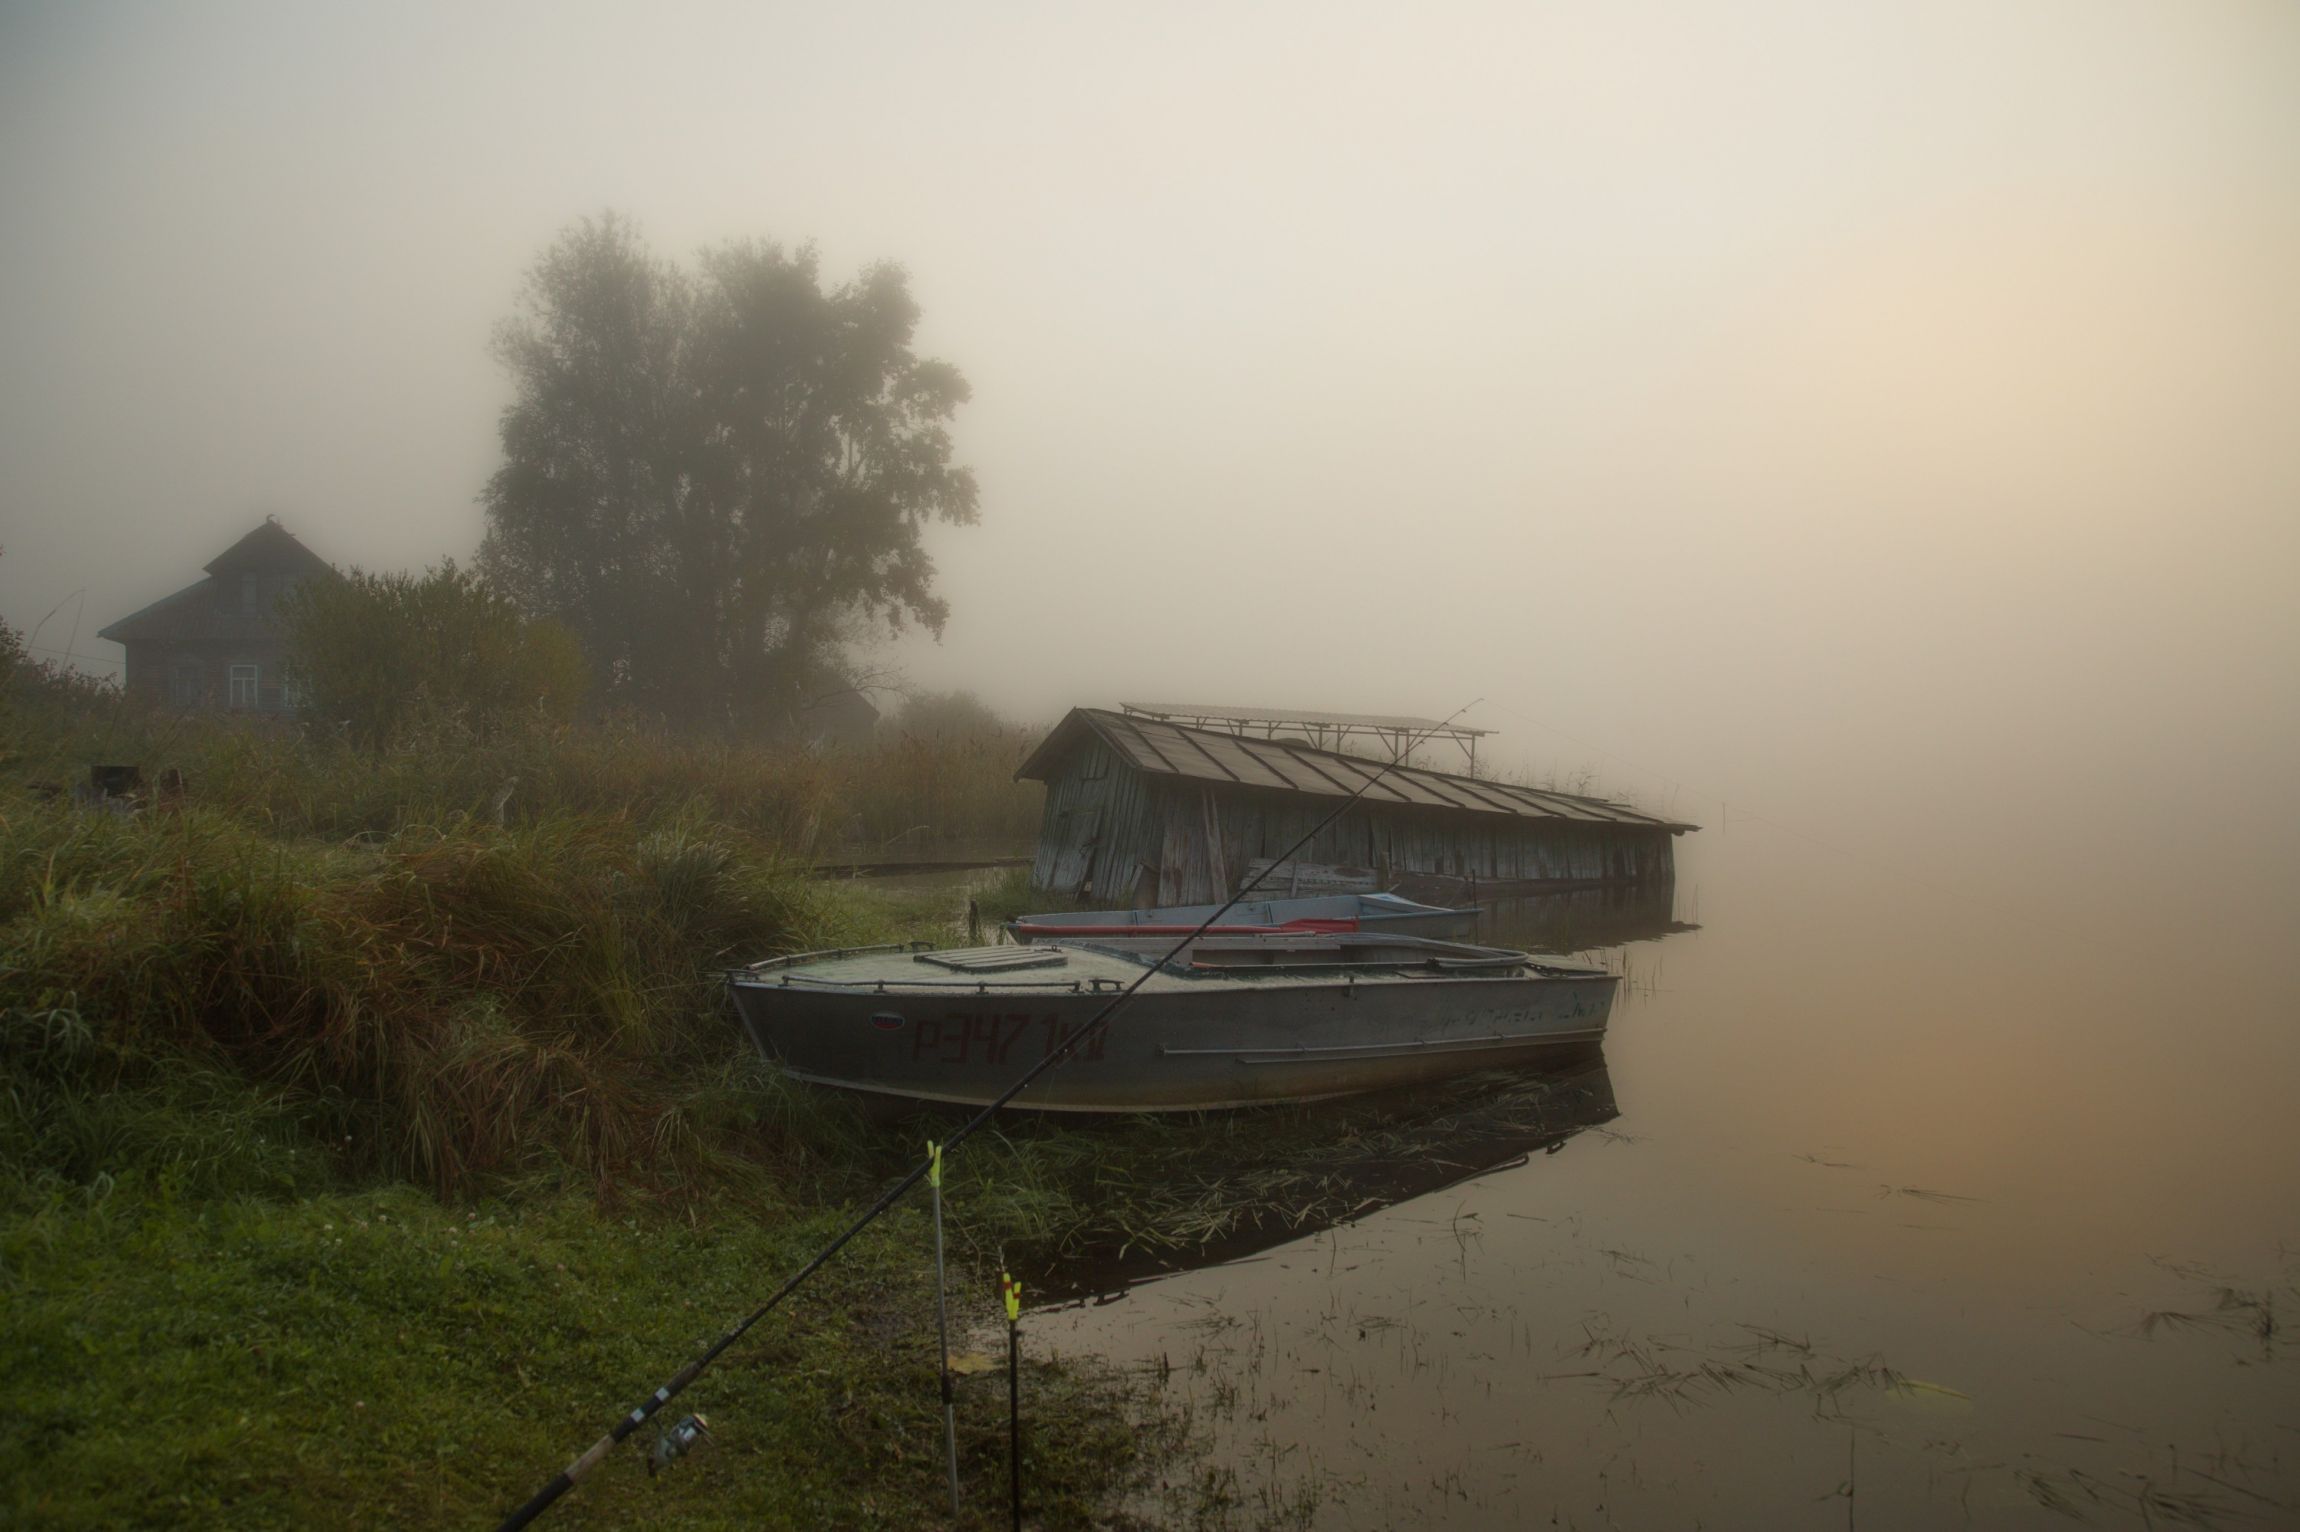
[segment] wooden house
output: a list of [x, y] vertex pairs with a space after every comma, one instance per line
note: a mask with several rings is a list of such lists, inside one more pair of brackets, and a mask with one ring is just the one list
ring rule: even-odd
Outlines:
[[[1385, 763], [1246, 728], [1197, 725], [1098, 709], [1073, 709], [1020, 767], [1016, 777], [1045, 783], [1046, 794], [1032, 882], [1045, 893], [1114, 907], [1217, 902], [1265, 867], [1384, 768]], [[1324, 892], [1353, 887], [1442, 894], [1528, 892], [1674, 882], [1673, 838], [1698, 827], [1648, 815], [1618, 803], [1399, 764], [1259, 887], [1265, 894]]]
[[125, 690], [185, 710], [270, 714], [293, 710], [297, 701], [285, 681], [285, 645], [274, 616], [278, 601], [294, 584], [332, 568], [269, 517], [205, 566], [205, 578], [104, 627], [99, 635], [126, 648]]
[[874, 737], [881, 713], [862, 691], [850, 686], [841, 686], [801, 703], [792, 713], [789, 736], [812, 747], [846, 746], [853, 747], [868, 745]]

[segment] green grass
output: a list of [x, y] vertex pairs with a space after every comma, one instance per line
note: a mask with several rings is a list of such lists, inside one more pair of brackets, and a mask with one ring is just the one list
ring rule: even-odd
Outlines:
[[975, 895], [984, 927], [989, 929], [1025, 914], [1037, 913], [1060, 907], [1059, 897], [1032, 888], [1030, 867], [1008, 868], [985, 884]]
[[[412, 1188], [383, 1186], [281, 1201], [152, 1199], [16, 1217], [0, 1237], [0, 1349], [11, 1383], [0, 1417], [0, 1518], [17, 1525], [290, 1527], [487, 1524], [530, 1494], [830, 1234], [839, 1215], [823, 1212], [764, 1224], [738, 1216], [618, 1219], [573, 1196], [450, 1208]], [[551, 1513], [559, 1525], [910, 1527], [936, 1521], [945, 1497], [925, 1220], [912, 1208], [890, 1216], [676, 1402], [666, 1419], [699, 1408], [712, 1422], [714, 1446], [651, 1481], [641, 1432]], [[1086, 1525], [1138, 1457], [1134, 1402], [1105, 1380], [1031, 1364], [1025, 1382], [1030, 1503], [1048, 1525]], [[962, 1382], [961, 1446], [975, 1525], [1004, 1524], [1004, 1374]]]

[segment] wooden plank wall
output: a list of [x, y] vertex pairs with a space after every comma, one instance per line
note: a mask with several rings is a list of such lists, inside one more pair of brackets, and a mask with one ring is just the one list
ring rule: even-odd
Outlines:
[[1097, 899], [1114, 908], [1154, 902], [1163, 854], [1164, 825], [1153, 816], [1146, 777], [1118, 758], [1100, 740], [1088, 740], [1047, 787], [1040, 836], [1032, 873], [1032, 886], [1067, 899]]
[[[1032, 883], [1051, 894], [1117, 906], [1206, 902], [1227, 896], [1252, 862], [1278, 857], [1331, 810], [1331, 802], [1275, 792], [1144, 776], [1098, 740], [1089, 740], [1049, 785]], [[1298, 855], [1302, 863], [1374, 869], [1377, 886], [1415, 872], [1497, 883], [1547, 881], [1621, 883], [1674, 881], [1672, 836], [1658, 827], [1462, 816], [1410, 807], [1370, 807], [1360, 804], [1318, 834]]]

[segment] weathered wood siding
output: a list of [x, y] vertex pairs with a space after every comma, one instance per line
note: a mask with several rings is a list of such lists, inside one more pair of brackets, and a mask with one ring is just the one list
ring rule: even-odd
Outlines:
[[1032, 882], [1035, 887], [1068, 898], [1103, 897], [1115, 907], [1154, 901], [1137, 898], [1137, 889], [1145, 880], [1153, 892], [1158, 878], [1163, 830], [1153, 818], [1144, 776], [1119, 760], [1101, 740], [1089, 740], [1078, 750], [1058, 779], [1048, 782]]
[[[1277, 858], [1331, 811], [1333, 801], [1264, 789], [1146, 776], [1119, 758], [1099, 739], [1088, 739], [1049, 783], [1033, 885], [1066, 898], [1092, 898], [1113, 906], [1210, 902], [1227, 896], [1256, 860]], [[1443, 875], [1493, 883], [1617, 884], [1674, 881], [1673, 838], [1667, 827], [1523, 818], [1360, 803], [1316, 835], [1297, 855], [1302, 862], [1373, 867], [1381, 884], [1412, 874]]]

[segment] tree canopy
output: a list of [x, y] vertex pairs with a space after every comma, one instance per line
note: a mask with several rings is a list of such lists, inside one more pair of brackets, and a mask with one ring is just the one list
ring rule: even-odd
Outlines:
[[571, 716], [584, 691], [584, 668], [572, 635], [552, 622], [529, 622], [509, 596], [451, 560], [423, 574], [350, 572], [301, 581], [284, 597], [278, 610], [290, 657], [290, 672], [317, 716], [343, 723], [356, 742], [372, 748], [390, 744], [412, 726], [443, 727], [478, 735], [521, 721], [561, 722]]
[[501, 420], [502, 464], [487, 485], [481, 568], [533, 612], [558, 619], [578, 636], [600, 697], [689, 726], [775, 729], [818, 693], [843, 687], [847, 645], [866, 628], [919, 622], [938, 635], [947, 615], [921, 535], [929, 521], [974, 522], [979, 495], [971, 472], [953, 464], [948, 422], [970, 391], [956, 368], [912, 353], [918, 309], [899, 266], [874, 264], [848, 284], [825, 290], [813, 247], [742, 241], [705, 253], [691, 272], [652, 256], [629, 221], [612, 214], [572, 226], [533, 268], [518, 311], [497, 332], [496, 351], [517, 389]]
[[1006, 720], [972, 691], [955, 690], [944, 692], [916, 692], [906, 696], [898, 710], [881, 722], [882, 729], [898, 737], [946, 741], [1007, 738], [1021, 732], [1019, 726]]

